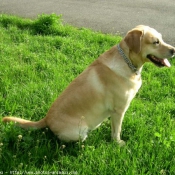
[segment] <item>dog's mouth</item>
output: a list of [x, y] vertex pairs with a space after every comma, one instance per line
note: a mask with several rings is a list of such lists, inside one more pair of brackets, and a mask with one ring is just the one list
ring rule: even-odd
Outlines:
[[164, 66], [168, 67], [171, 67], [171, 65], [168, 60], [169, 59], [164, 58], [164, 59], [156, 57], [156, 56], [150, 54], [146, 56], [148, 57], [147, 58], [157, 66], [160, 67], [166, 67]]

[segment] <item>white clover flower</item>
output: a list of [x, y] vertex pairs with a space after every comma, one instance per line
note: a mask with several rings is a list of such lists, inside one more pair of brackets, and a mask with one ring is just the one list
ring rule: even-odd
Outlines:
[[21, 140], [22, 140], [22, 135], [18, 135], [18, 139]]
[[67, 146], [64, 145], [62, 145], [62, 149], [63, 149]]

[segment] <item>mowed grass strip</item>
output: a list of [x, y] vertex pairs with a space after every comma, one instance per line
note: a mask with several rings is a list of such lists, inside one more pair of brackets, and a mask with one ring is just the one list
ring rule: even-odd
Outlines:
[[[24, 130], [11, 123], [7, 124], [0, 123], [0, 172], [7, 172], [14, 171], [35, 173], [40, 171], [49, 172], [80, 174], [124, 174], [129, 175], [144, 174], [175, 174], [175, 105], [175, 90], [174, 86], [175, 82], [175, 60], [171, 60], [172, 67], [159, 69], [152, 64], [145, 64], [142, 75], [143, 83], [139, 92], [126, 113], [123, 124], [122, 137], [127, 143], [126, 147], [119, 148], [117, 144], [111, 140], [110, 119], [105, 121], [98, 129], [90, 133], [89, 137], [85, 142], [67, 143], [61, 142], [53, 135], [49, 129], [37, 130]], [[32, 120], [38, 120], [44, 117], [52, 103], [62, 91], [66, 88], [68, 84], [102, 53], [121, 41], [122, 37], [116, 35], [104, 34], [84, 28], [76, 28], [62, 23], [61, 17], [54, 14], [48, 15], [40, 15], [36, 20], [24, 19], [18, 17], [1, 14], [0, 17], [0, 116], [12, 115]]]

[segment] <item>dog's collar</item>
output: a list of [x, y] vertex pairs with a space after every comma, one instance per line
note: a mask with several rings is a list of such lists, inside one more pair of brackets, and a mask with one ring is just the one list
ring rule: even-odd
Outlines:
[[120, 54], [124, 59], [125, 61], [131, 69], [134, 73], [135, 72], [136, 75], [139, 75], [140, 73], [137, 69], [132, 63], [130, 60], [131, 59], [128, 59], [124, 53], [124, 52], [119, 45], [118, 43], [117, 48]]

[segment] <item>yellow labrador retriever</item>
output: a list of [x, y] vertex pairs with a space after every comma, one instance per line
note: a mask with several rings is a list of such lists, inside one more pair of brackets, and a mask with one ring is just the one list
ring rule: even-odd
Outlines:
[[167, 44], [162, 40], [162, 36], [154, 29], [144, 25], [140, 25], [129, 31], [122, 41], [116, 46], [116, 45], [104, 53], [74, 80], [71, 83], [52, 105], [45, 118], [41, 119], [40, 121], [34, 122], [27, 120], [14, 117], [4, 117], [2, 121], [7, 122], [12, 121], [18, 123], [18, 125], [24, 128], [38, 128], [49, 127], [58, 138], [65, 141], [70, 141], [85, 140], [89, 131], [93, 130], [99, 126], [107, 117], [111, 117], [112, 138], [117, 141], [121, 145], [125, 144], [120, 138], [122, 122], [124, 115], [129, 106], [131, 101], [134, 97], [141, 86], [141, 75], [142, 67], [145, 62], [151, 62], [160, 68], [165, 66], [170, 67], [170, 62], [165, 58], [169, 58], [173, 56], [175, 52], [175, 48]]

